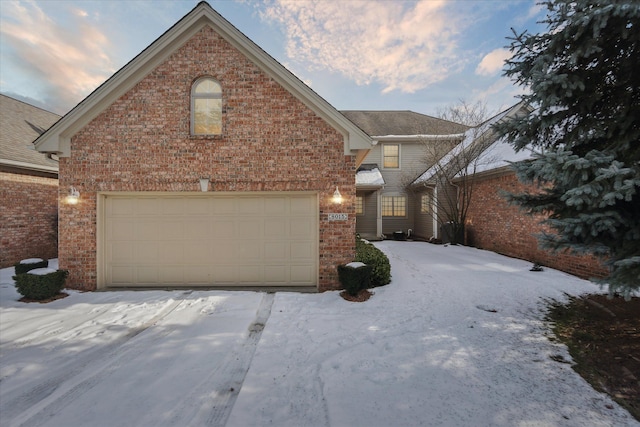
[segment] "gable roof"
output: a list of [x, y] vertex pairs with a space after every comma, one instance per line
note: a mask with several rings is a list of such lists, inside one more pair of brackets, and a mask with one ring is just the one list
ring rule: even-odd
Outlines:
[[422, 114], [407, 110], [395, 111], [371, 111], [348, 110], [340, 112], [369, 135], [373, 137], [408, 136], [427, 136], [460, 134], [467, 130], [468, 126]]
[[[454, 164], [455, 159], [463, 153], [468, 151], [470, 147], [474, 148], [473, 154], [478, 154], [475, 159], [482, 158], [485, 153], [499, 141], [503, 144], [509, 143], [503, 139], [497, 140], [493, 126], [501, 121], [506, 120], [517, 115], [521, 110], [530, 108], [522, 101], [501, 112], [475, 127], [469, 129], [465, 131], [463, 140], [446, 154], [435, 164], [428, 169], [413, 182], [412, 185], [423, 184], [428, 184], [437, 173], [450, 165], [461, 166], [458, 164]], [[492, 164], [496, 167], [506, 166], [506, 162], [501, 162], [493, 158], [490, 159], [485, 155], [487, 162]], [[489, 170], [491, 166], [484, 168], [480, 161], [479, 165], [483, 171]], [[505, 154], [505, 150], [499, 150], [496, 154]], [[460, 171], [451, 171], [455, 174], [459, 174]], [[477, 145], [478, 151], [474, 150]]]
[[300, 101], [326, 121], [344, 137], [344, 155], [354, 154], [359, 150], [367, 150], [371, 148], [372, 142], [369, 136], [340, 113], [331, 105], [220, 15], [207, 3], [202, 1], [197, 6], [82, 101], [46, 132], [35, 141], [37, 151], [59, 154], [62, 158], [70, 155], [70, 143], [71, 137], [152, 71], [201, 29], [207, 25], [254, 63]]
[[45, 172], [58, 173], [58, 163], [35, 150], [32, 142], [59, 120], [60, 116], [5, 95], [0, 94], [0, 165], [15, 168]]

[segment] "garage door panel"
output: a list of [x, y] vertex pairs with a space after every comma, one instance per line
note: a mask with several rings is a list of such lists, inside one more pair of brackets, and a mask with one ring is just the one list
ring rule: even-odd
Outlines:
[[195, 241], [191, 242], [184, 242], [184, 260], [185, 264], [189, 265], [194, 264], [209, 264], [213, 255], [213, 251], [209, 242], [203, 241]]
[[184, 211], [184, 206], [185, 202], [184, 198], [179, 198], [172, 197], [166, 198], [161, 199], [161, 213], [168, 216], [175, 215], [182, 215]]
[[242, 242], [246, 244], [240, 244], [236, 245], [237, 261], [242, 263], [246, 262], [251, 263], [258, 261], [262, 261], [262, 252], [261, 248], [250, 242]]
[[161, 234], [163, 240], [179, 241], [183, 240], [183, 237], [185, 233], [185, 228], [186, 224], [184, 222], [173, 219], [169, 220], [163, 220], [160, 224], [159, 234]]
[[314, 268], [309, 265], [293, 265], [290, 269], [290, 279], [292, 282], [299, 283], [313, 284], [315, 281], [315, 273]]
[[184, 263], [188, 259], [185, 255], [183, 246], [183, 242], [172, 242], [172, 244], [164, 245], [159, 246], [158, 254], [159, 262], [164, 263]]
[[150, 215], [154, 216], [161, 211], [161, 200], [157, 198], [145, 198], [143, 199], [135, 199], [134, 209], [137, 215]]
[[135, 211], [136, 199], [123, 199], [119, 198], [121, 199], [116, 199], [108, 206], [108, 210], [107, 214], [112, 217], [119, 216], [131, 216]]
[[212, 238], [217, 239], [227, 239], [234, 238], [236, 234], [236, 221], [232, 218], [216, 219], [212, 223]]
[[107, 238], [111, 240], [129, 240], [134, 233], [135, 227], [134, 221], [130, 219], [118, 218], [113, 218], [112, 221], [113, 226], [109, 229], [108, 233]]
[[134, 266], [122, 266], [114, 265], [109, 269], [108, 274], [110, 277], [109, 283], [116, 285], [129, 285], [135, 283], [134, 276]]
[[249, 284], [258, 284], [263, 282], [263, 276], [262, 272], [263, 266], [261, 265], [257, 265], [245, 264], [242, 269], [237, 270], [237, 282], [243, 282]]
[[290, 259], [298, 261], [312, 261], [314, 254], [314, 250], [313, 245], [307, 242], [290, 242]]
[[186, 199], [184, 202], [185, 213], [189, 215], [206, 216], [210, 215], [210, 199], [200, 198], [192, 198], [190, 199]]
[[287, 222], [288, 222], [286, 218], [266, 218], [264, 221], [264, 234], [265, 238], [279, 238], [281, 239], [287, 236]]
[[316, 211], [316, 202], [315, 198], [305, 197], [292, 197], [290, 200], [290, 213], [293, 215], [314, 215]]
[[268, 265], [264, 267], [265, 274], [264, 281], [271, 284], [283, 284], [288, 282], [289, 276], [289, 266], [285, 265]]
[[295, 238], [304, 238], [312, 233], [315, 226], [313, 220], [309, 218], [292, 218], [289, 223], [290, 237]]
[[235, 199], [227, 197], [223, 197], [219, 198], [215, 198], [212, 202], [212, 211], [214, 215], [225, 215], [235, 214], [236, 208]]
[[265, 199], [264, 204], [264, 213], [268, 216], [281, 216], [287, 214], [289, 208], [287, 198], [283, 197], [275, 197], [271, 198]]
[[289, 258], [288, 244], [286, 242], [278, 241], [264, 242], [264, 248], [265, 260], [268, 262], [273, 261], [277, 261], [281, 262]]
[[238, 221], [237, 236], [242, 239], [254, 239], [262, 237], [262, 233], [263, 223], [262, 219], [250, 219], [240, 218]]
[[143, 220], [135, 222], [135, 226], [133, 236], [129, 235], [128, 239], [134, 238], [136, 240], [143, 240], [147, 241], [152, 240], [157, 240], [160, 236], [160, 232], [159, 223], [155, 221], [151, 220]]
[[186, 286], [228, 285], [239, 286], [308, 286], [316, 284], [318, 268], [317, 246], [318, 220], [316, 195], [258, 194], [218, 195], [210, 193], [203, 195], [148, 195], [142, 193], [129, 195], [105, 195], [104, 223], [103, 270], [105, 286]]
[[171, 285], [185, 282], [184, 271], [185, 267], [180, 265], [163, 265], [158, 268], [160, 282], [164, 285]]
[[160, 282], [159, 281], [158, 266], [154, 265], [141, 265], [136, 268], [136, 282], [140, 285], [154, 285]]
[[262, 216], [264, 213], [264, 202], [262, 198], [258, 197], [249, 197], [247, 198], [243, 198], [237, 199], [237, 213], [241, 215], [248, 215], [253, 216], [258, 215]]
[[137, 263], [146, 263], [151, 262], [158, 261], [158, 254], [159, 248], [157, 242], [137, 241], [133, 243], [134, 247], [134, 261]]
[[211, 271], [210, 267], [205, 265], [195, 265], [189, 267], [185, 269], [185, 275], [187, 280], [187, 284], [198, 285], [206, 285], [210, 284], [212, 278]]
[[184, 238], [187, 240], [202, 240], [211, 239], [213, 236], [212, 230], [210, 226], [210, 221], [206, 219], [194, 219], [184, 225]]

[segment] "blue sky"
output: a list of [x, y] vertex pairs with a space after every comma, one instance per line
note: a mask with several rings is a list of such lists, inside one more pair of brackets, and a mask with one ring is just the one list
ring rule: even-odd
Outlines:
[[[507, 49], [512, 28], [518, 31], [540, 32], [545, 28], [537, 23], [544, 18], [544, 10], [533, 0], [383, 0], [270, 0], [262, 1], [238, 0], [210, 0], [209, 4], [241, 31], [338, 109], [373, 110], [410, 110], [432, 115], [461, 100], [486, 103], [489, 112], [496, 112], [517, 102], [516, 95], [523, 91], [502, 75], [503, 61], [510, 55]], [[114, 1], [0, 0], [0, 92], [63, 115], [197, 5], [197, 0], [163, 1], [122, 0]]]

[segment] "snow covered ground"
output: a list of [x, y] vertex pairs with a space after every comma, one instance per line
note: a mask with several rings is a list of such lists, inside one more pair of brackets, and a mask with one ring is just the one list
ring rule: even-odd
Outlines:
[[0, 270], [0, 425], [5, 426], [346, 426], [640, 426], [628, 413], [603, 394], [595, 391], [566, 364], [551, 360], [551, 356], [571, 360], [564, 346], [549, 341], [542, 310], [546, 299], [599, 291], [593, 284], [553, 270], [530, 272], [530, 263], [471, 248], [412, 242], [384, 242], [376, 243], [391, 259], [393, 280], [365, 303], [346, 302], [335, 291], [317, 294], [204, 291], [70, 292], [70, 297], [47, 304], [22, 304], [12, 284], [12, 269]]

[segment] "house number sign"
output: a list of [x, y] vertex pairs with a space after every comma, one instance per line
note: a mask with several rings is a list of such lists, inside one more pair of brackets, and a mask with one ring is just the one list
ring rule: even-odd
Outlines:
[[348, 219], [348, 214], [346, 213], [328, 213], [328, 220], [331, 221], [343, 221]]

